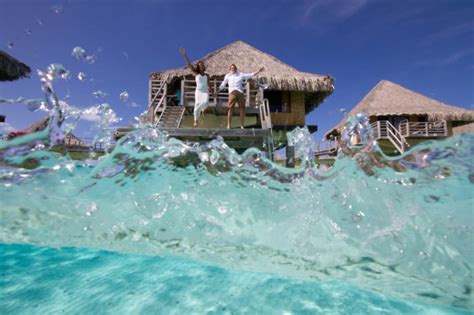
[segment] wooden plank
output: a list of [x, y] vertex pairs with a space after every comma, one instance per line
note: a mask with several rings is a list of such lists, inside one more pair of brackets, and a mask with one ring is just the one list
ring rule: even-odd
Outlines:
[[214, 138], [218, 136], [224, 137], [236, 137], [251, 138], [266, 137], [270, 131], [262, 129], [233, 129], [201, 128], [160, 128], [160, 131], [165, 132], [170, 136], [175, 137], [185, 136], [204, 137]]

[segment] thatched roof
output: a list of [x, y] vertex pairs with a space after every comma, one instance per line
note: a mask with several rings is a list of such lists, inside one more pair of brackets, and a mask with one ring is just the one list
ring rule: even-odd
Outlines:
[[[229, 65], [233, 63], [237, 65], [239, 71], [247, 73], [257, 71], [260, 67], [264, 67], [265, 71], [258, 75], [260, 81], [267, 83], [270, 90], [297, 91], [306, 92], [308, 101], [314, 103], [319, 104], [324, 98], [332, 93], [334, 89], [334, 79], [328, 75], [322, 75], [298, 71], [297, 69], [286, 64], [274, 57], [244, 42], [239, 40], [210, 53], [197, 61], [203, 61], [206, 66], [206, 72], [213, 78], [221, 78], [229, 72]], [[191, 70], [186, 66], [150, 74], [150, 79], [161, 78], [168, 76], [168, 81], [170, 82], [177, 78], [184, 76], [191, 75]], [[319, 95], [311, 95], [317, 93]]]
[[[26, 133], [31, 133], [38, 132], [43, 130], [48, 126], [49, 122], [49, 117], [45, 117], [35, 122], [30, 126], [22, 131]], [[65, 143], [69, 143], [74, 141], [78, 142], [82, 146], [87, 146], [87, 144], [79, 138], [69, 131], [65, 136], [64, 141]]]
[[30, 67], [23, 63], [19, 61], [4, 51], [0, 50], [0, 81], [13, 81], [23, 77], [27, 77], [31, 71]]
[[[364, 112], [369, 116], [401, 116], [412, 115], [427, 116], [430, 121], [440, 120], [455, 121], [474, 121], [474, 111], [458, 107], [445, 104], [403, 87], [390, 81], [382, 80], [351, 110], [348, 116], [352, 116]], [[345, 119], [343, 119], [337, 126], [328, 131], [325, 135], [326, 137], [341, 130], [344, 125]]]
[[24, 132], [31, 133], [37, 132], [43, 130], [48, 126], [49, 122], [49, 117], [45, 117], [34, 123], [29, 127], [23, 130]]

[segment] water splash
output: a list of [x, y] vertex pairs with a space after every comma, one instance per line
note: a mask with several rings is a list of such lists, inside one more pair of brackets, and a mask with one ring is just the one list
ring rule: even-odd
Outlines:
[[127, 102], [129, 97], [129, 95], [127, 91], [122, 91], [124, 92], [120, 93], [119, 97], [122, 102]]
[[90, 64], [92, 64], [96, 62], [97, 56], [93, 54], [88, 54], [84, 48], [78, 46], [73, 48], [71, 55], [75, 58], [80, 61], [84, 61]]
[[[0, 142], [0, 191], [3, 197], [0, 237], [4, 243], [29, 243], [53, 246], [78, 246], [148, 254], [174, 255], [212, 262], [230, 268], [270, 272], [302, 279], [342, 279], [358, 286], [400, 297], [448, 304], [469, 309], [473, 309], [472, 290], [474, 253], [471, 243], [474, 233], [472, 222], [472, 202], [474, 135], [465, 135], [417, 146], [398, 158], [385, 157], [374, 141], [367, 117], [363, 115], [350, 118], [343, 129], [340, 154], [331, 170], [320, 172], [314, 160], [315, 145], [307, 129], [296, 128], [288, 138], [303, 166], [293, 170], [281, 167], [266, 158], [264, 153], [256, 149], [250, 149], [239, 155], [220, 138], [200, 145], [173, 139], [137, 119], [132, 132], [114, 144], [111, 126], [119, 120], [110, 105], [105, 103], [81, 111], [58, 99], [53, 88], [53, 79], [66, 79], [68, 71], [59, 65], [52, 65], [46, 72], [39, 72], [50, 116], [48, 129], [38, 137]], [[92, 163], [61, 157], [48, 150], [48, 143], [37, 139], [50, 139], [50, 143], [58, 143], [56, 135], [66, 132], [66, 121], [90, 116], [97, 122], [97, 135], [94, 141], [106, 147], [106, 154]], [[360, 137], [362, 145], [354, 145], [350, 139], [355, 135]]]
[[53, 13], [58, 14], [62, 13], [63, 9], [63, 6], [61, 5], [54, 5], [50, 7], [50, 9]]
[[96, 98], [102, 98], [108, 95], [108, 94], [100, 90], [96, 90], [98, 91], [95, 91], [91, 94]]
[[81, 81], [84, 81], [87, 77], [87, 75], [83, 72], [79, 72], [77, 77], [79, 77], [77, 78]]

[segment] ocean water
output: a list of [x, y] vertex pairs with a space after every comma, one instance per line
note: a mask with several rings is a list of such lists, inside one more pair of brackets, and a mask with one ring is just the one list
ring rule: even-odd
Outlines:
[[[114, 150], [97, 161], [76, 161], [48, 152], [42, 143], [4, 144], [1, 173], [2, 223], [0, 227], [2, 272], [0, 307], [9, 313], [52, 312], [86, 312], [99, 310], [150, 313], [154, 309], [181, 312], [252, 313], [353, 313], [415, 313], [422, 312], [459, 313], [473, 311], [472, 275], [473, 259], [473, 136], [465, 135], [419, 146], [398, 159], [384, 157], [373, 147], [353, 151], [352, 156], [341, 153], [334, 167], [324, 172], [310, 158], [303, 156], [303, 166], [292, 171], [274, 164], [253, 148], [240, 156], [218, 139], [202, 146], [191, 146], [165, 136], [150, 128], [144, 128], [123, 139]], [[299, 153], [311, 146], [305, 129], [294, 131], [293, 138]], [[32, 169], [14, 167], [22, 163], [31, 163]]]
[[0, 311], [4, 314], [118, 314], [257, 314], [468, 314], [468, 311], [439, 305], [395, 299], [353, 286], [344, 281], [301, 281], [264, 273], [244, 272], [215, 266], [181, 258], [122, 254], [118, 253], [77, 248], [63, 248], [57, 249], [27, 245], [4, 245], [0, 247], [1, 284]]
[[[372, 138], [367, 118], [362, 116], [348, 119], [343, 135], [342, 148], [332, 168], [318, 167], [314, 154], [315, 145], [307, 129], [297, 129], [289, 136], [302, 165], [296, 169], [287, 169], [269, 161], [261, 151], [250, 149], [239, 155], [219, 138], [203, 145], [183, 143], [138, 122], [134, 131], [112, 147], [109, 124], [117, 121], [111, 108], [103, 104], [90, 110], [101, 116], [97, 141], [108, 147], [108, 153], [98, 159], [76, 161], [47, 150], [71, 130], [81, 112], [56, 98], [50, 78], [63, 73], [62, 67], [50, 67], [42, 81], [51, 122], [46, 130], [9, 141], [0, 141], [0, 193], [1, 203], [0, 248], [0, 313], [137, 313], [296, 314], [303, 313], [350, 314], [355, 313], [372, 314], [462, 314], [474, 311], [473, 280], [474, 252], [473, 231], [474, 135], [464, 135], [421, 144], [395, 159], [383, 155]], [[364, 145], [352, 146], [349, 140], [354, 131], [361, 135]]]

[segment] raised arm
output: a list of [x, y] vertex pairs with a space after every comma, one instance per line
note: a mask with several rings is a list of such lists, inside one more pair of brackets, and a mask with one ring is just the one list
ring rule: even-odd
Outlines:
[[180, 52], [183, 56], [186, 62], [186, 63], [193, 73], [196, 74], [197, 72], [196, 68], [194, 68], [194, 67], [191, 63], [188, 57], [184, 48], [180, 48]]
[[255, 76], [264, 71], [265, 70], [264, 67], [261, 67], [258, 71], [253, 74]]
[[264, 67], [261, 67], [257, 72], [251, 73], [246, 73], [242, 74], [242, 78], [245, 80], [250, 79], [257, 75], [261, 72], [264, 71]]

